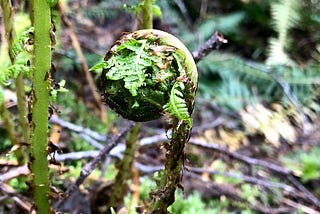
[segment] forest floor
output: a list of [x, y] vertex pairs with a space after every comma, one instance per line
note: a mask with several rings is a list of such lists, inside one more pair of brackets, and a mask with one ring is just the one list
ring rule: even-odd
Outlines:
[[[254, 105], [247, 104], [238, 110], [231, 109], [215, 102], [215, 97], [210, 96], [201, 90], [198, 94], [193, 115], [193, 127], [190, 139], [185, 151], [186, 155], [182, 176], [181, 191], [177, 196], [177, 204], [172, 209], [174, 213], [195, 213], [188, 209], [198, 203], [204, 203], [197, 213], [209, 211], [217, 213], [307, 213], [313, 214], [320, 213], [320, 128], [320, 116], [305, 106], [302, 112], [291, 106], [287, 107], [278, 102], [262, 100]], [[83, 5], [85, 1], [69, 1], [68, 16], [62, 16], [62, 23], [68, 22], [72, 25], [61, 25], [56, 34], [58, 43], [53, 53], [56, 82], [66, 80], [67, 93], [58, 95], [57, 102], [52, 104], [53, 114], [50, 119], [50, 133], [49, 138], [59, 152], [52, 156], [50, 165], [53, 187], [53, 206], [68, 213], [103, 213], [105, 202], [109, 196], [117, 164], [123, 156], [124, 146], [122, 138], [110, 153], [110, 154], [76, 191], [66, 199], [64, 194], [68, 187], [75, 182], [82, 167], [98, 154], [110, 138], [128, 126], [129, 122], [121, 117], [95, 98], [85, 73], [84, 63], [89, 67], [103, 59], [106, 52], [121, 35], [137, 28], [138, 23], [133, 15], [126, 13], [110, 15], [110, 18], [94, 14], [95, 7], [99, 6], [98, 2], [85, 4], [86, 14]], [[148, 193], [155, 184], [152, 180], [154, 173], [163, 167], [165, 156], [164, 143], [168, 140], [165, 120], [160, 119], [142, 124], [132, 172], [132, 180], [127, 204], [141, 206], [148, 197]], [[20, 166], [7, 155], [11, 148], [2, 149], [0, 176], [1, 183], [0, 196], [0, 212], [28, 213], [32, 206], [31, 197], [24, 182], [29, 171], [27, 166]], [[231, 52], [247, 59], [250, 48], [243, 50], [241, 45], [224, 35], [229, 42], [213, 52], [226, 54]], [[175, 26], [165, 20], [154, 22], [156, 28], [175, 33]], [[12, 113], [16, 114], [15, 99], [7, 99], [7, 105]], [[78, 41], [85, 58], [85, 63], [77, 51], [79, 47], [75, 41]], [[200, 85], [206, 81], [201, 78], [202, 66], [199, 66]], [[260, 56], [257, 60], [261, 62], [267, 56]], [[13, 96], [8, 89], [6, 97]], [[260, 30], [252, 29], [251, 35]], [[217, 8], [208, 7], [208, 12]], [[173, 8], [179, 12], [179, 5]], [[95, 79], [95, 72], [90, 74]], [[215, 80], [216, 75], [210, 77]], [[5, 141], [6, 136], [0, 138]]]

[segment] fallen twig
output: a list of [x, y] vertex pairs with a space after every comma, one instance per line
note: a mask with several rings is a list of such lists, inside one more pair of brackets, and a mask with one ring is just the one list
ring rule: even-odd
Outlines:
[[320, 207], [320, 200], [315, 196], [301, 184], [298, 180], [293, 177], [293, 175], [289, 175], [288, 178], [290, 181], [292, 183], [301, 191], [306, 194], [306, 197], [313, 202], [313, 204], [317, 206], [318, 207]]
[[6, 195], [10, 196], [10, 198], [14, 200], [17, 205], [21, 207], [21, 208], [27, 212], [32, 213], [30, 214], [35, 214], [34, 210], [33, 212], [32, 209], [33, 205], [29, 202], [27, 198], [21, 195], [17, 196], [18, 195], [14, 190], [12, 187], [7, 184], [3, 183], [1, 183], [0, 186], [0, 191]]
[[21, 175], [27, 175], [31, 172], [30, 171], [28, 168], [27, 164], [20, 166], [6, 172], [7, 173], [0, 174], [0, 184], [13, 178], [19, 177]]
[[[135, 123], [131, 121], [128, 121], [128, 124], [116, 135], [111, 138], [102, 150], [100, 150], [98, 155], [91, 161], [84, 166], [81, 171], [79, 176], [73, 185], [70, 186], [67, 190], [65, 194], [66, 197], [70, 196], [84, 181], [98, 165], [101, 161], [105, 159], [105, 158], [109, 153], [118, 143], [123, 136], [132, 128]], [[60, 200], [58, 204], [58, 207], [60, 207], [65, 198], [61, 200]]]
[[320, 207], [320, 202], [318, 198], [316, 197], [308, 190], [298, 181], [293, 177], [293, 173], [291, 170], [281, 166], [265, 161], [249, 157], [236, 152], [232, 152], [227, 149], [226, 147], [222, 147], [216, 144], [210, 144], [196, 140], [191, 138], [189, 142], [191, 144], [196, 145], [201, 147], [215, 150], [223, 153], [228, 155], [233, 158], [243, 162], [249, 165], [252, 165], [261, 166], [272, 171], [282, 175], [286, 176], [290, 182], [294, 184], [298, 189], [306, 195], [306, 199], [307, 197], [312, 203], [318, 207]]
[[204, 180], [201, 176], [193, 173], [189, 173], [185, 175], [187, 176], [185, 177], [191, 177], [192, 179], [190, 185], [195, 188], [201, 186], [206, 189], [211, 196], [216, 197], [225, 196], [232, 200], [237, 204], [238, 201], [242, 207], [244, 204], [248, 207], [259, 212], [260, 213], [276, 214], [281, 213], [294, 213], [296, 209], [297, 208], [285, 207], [279, 207], [275, 208], [267, 207], [257, 201], [253, 203], [248, 201], [247, 199], [242, 196], [241, 191], [231, 185], [212, 182], [213, 181], [208, 181]]
[[269, 188], [279, 188], [290, 193], [296, 192], [296, 189], [293, 187], [283, 183], [275, 182], [264, 179], [258, 178], [251, 176], [242, 175], [228, 172], [224, 172], [216, 170], [213, 170], [201, 168], [191, 167], [187, 167], [188, 170], [193, 172], [200, 173], [206, 172], [212, 175], [221, 175], [227, 177], [234, 178], [253, 184]]
[[64, 128], [68, 129], [79, 134], [83, 134], [87, 135], [96, 140], [105, 142], [107, 138], [107, 137], [104, 133], [104, 135], [92, 130], [91, 129], [76, 125], [70, 122], [65, 121], [57, 116], [56, 115], [52, 115], [49, 121], [51, 123], [57, 124]]
[[[318, 207], [320, 207], [320, 201], [298, 181], [294, 178], [291, 170], [286, 168], [266, 161], [253, 158], [246, 156], [236, 152], [232, 152], [225, 147], [222, 147], [216, 144], [210, 144], [191, 138], [189, 142], [190, 144], [213, 150], [226, 154], [231, 157], [238, 160], [250, 165], [262, 166], [266, 169], [270, 170], [284, 176], [298, 189], [305, 194], [305, 197]], [[79, 134], [83, 138], [87, 141], [93, 140], [100, 141], [104, 141], [106, 138], [106, 136], [98, 133], [90, 129], [86, 128], [64, 121], [56, 116], [54, 115], [50, 118], [50, 122], [59, 124], [62, 127], [66, 128]], [[56, 154], [55, 158], [57, 161], [61, 161], [69, 159], [94, 158], [103, 151], [87, 151], [85, 152], [81, 152], [65, 154]], [[140, 146], [144, 146], [154, 144], [168, 140], [166, 134], [162, 133], [163, 134], [156, 135], [149, 137], [142, 138], [139, 143]], [[124, 147], [121, 143], [111, 148], [108, 155], [113, 156], [118, 158], [122, 158], [122, 152], [124, 151]], [[149, 166], [143, 165], [139, 163], [135, 163], [135, 166], [141, 171], [146, 173], [150, 173], [158, 170], [162, 168], [161, 166]], [[244, 181], [260, 184], [265, 186], [268, 185], [272, 188], [272, 185], [278, 185], [271, 183], [263, 184], [264, 181], [256, 180], [256, 178], [248, 176], [249, 177], [243, 177]], [[281, 182], [279, 187], [289, 192], [292, 191], [292, 186], [281, 186]], [[215, 121], [210, 125], [214, 126], [222, 121], [217, 119], [217, 121]], [[96, 148], [101, 149], [102, 145], [97, 142]], [[207, 127], [199, 127], [199, 129], [205, 128]], [[197, 132], [197, 128], [195, 128], [195, 132]]]
[[222, 147], [217, 144], [211, 143], [210, 144], [191, 138], [189, 142], [190, 144], [198, 146], [203, 148], [212, 149], [223, 153], [228, 155], [233, 158], [241, 161], [249, 165], [254, 165], [261, 166], [265, 168], [273, 171], [283, 175], [291, 175], [292, 171], [291, 170], [275, 164], [265, 161], [249, 157], [236, 152], [232, 152], [225, 147]]
[[298, 210], [302, 211], [303, 213], [310, 214], [320, 214], [320, 212], [315, 210], [311, 208], [295, 202], [289, 199], [286, 198], [282, 200], [283, 202], [289, 206], [296, 208]]

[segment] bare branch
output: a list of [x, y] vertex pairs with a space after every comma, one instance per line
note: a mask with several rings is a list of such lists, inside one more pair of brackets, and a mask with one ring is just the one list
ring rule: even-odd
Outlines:
[[255, 165], [265, 167], [263, 168], [268, 169], [281, 175], [283, 175], [287, 177], [289, 181], [293, 183], [300, 191], [302, 191], [311, 202], [318, 207], [320, 207], [320, 200], [316, 197], [308, 190], [298, 181], [293, 177], [293, 174], [291, 170], [281, 166], [265, 161], [257, 159], [242, 155], [240, 153], [234, 152], [229, 151], [226, 147], [222, 147], [216, 144], [210, 144], [192, 139], [190, 139], [189, 143], [195, 145], [205, 148], [212, 149], [223, 153], [228, 155], [233, 158], [243, 162], [249, 165]]
[[[66, 192], [66, 197], [70, 196], [84, 181], [98, 165], [99, 163], [105, 159], [105, 158], [109, 153], [118, 143], [125, 134], [132, 128], [135, 123], [129, 120], [127, 126], [122, 129], [117, 135], [113, 136], [105, 146], [94, 159], [85, 165], [82, 169], [80, 173], [80, 175], [77, 179], [74, 184], [69, 187]], [[58, 207], [60, 207], [65, 199], [65, 198], [61, 200], [60, 200], [58, 204]]]
[[212, 149], [223, 153], [228, 155], [233, 158], [241, 161], [247, 164], [252, 165], [257, 165], [273, 171], [283, 175], [289, 175], [293, 172], [291, 170], [275, 164], [265, 161], [249, 157], [236, 152], [231, 152], [228, 148], [219, 146], [218, 144], [210, 143], [210, 144], [191, 138], [189, 142], [191, 144], [199, 146], [203, 148]]
[[13, 178], [19, 177], [21, 175], [28, 175], [30, 173], [30, 169], [29, 171], [28, 167], [26, 163], [25, 165], [23, 165], [8, 171], [8, 172], [1, 174], [0, 175], [0, 184]]
[[221, 44], [226, 43], [227, 43], [227, 41], [220, 32], [216, 31], [214, 35], [201, 46], [196, 50], [192, 52], [193, 57], [195, 61], [195, 62], [199, 62], [202, 58], [209, 54], [214, 48], [218, 48]]
[[70, 38], [73, 46], [79, 59], [80, 63], [81, 71], [84, 73], [90, 89], [96, 103], [99, 108], [102, 121], [106, 122], [106, 113], [104, 104], [103, 104], [97, 89], [93, 78], [90, 72], [85, 58], [81, 48], [81, 45], [78, 38], [75, 27], [73, 23], [68, 17], [66, 12], [66, 8], [64, 6], [61, 2], [58, 2], [58, 10], [60, 14], [61, 20], [63, 24], [69, 31]]
[[53, 123], [59, 125], [64, 128], [66, 128], [70, 130], [79, 134], [84, 134], [89, 136], [94, 139], [98, 141], [106, 141], [107, 137], [108, 136], [99, 133], [88, 128], [87, 128], [80, 126], [74, 124], [63, 120], [57, 116], [56, 115], [52, 115], [49, 121], [51, 123]]
[[246, 182], [260, 186], [266, 187], [269, 188], [280, 188], [290, 193], [296, 192], [296, 189], [293, 187], [283, 183], [275, 182], [270, 181], [265, 179], [260, 179], [255, 177], [243, 175], [241, 175], [229, 172], [222, 172], [222, 171], [206, 169], [193, 167], [187, 167], [187, 169], [193, 172], [200, 173], [204, 173], [204, 172], [208, 173], [212, 175], [221, 175], [227, 177], [234, 178], [245, 181]]
[[174, 0], [175, 3], [178, 7], [181, 13], [186, 21], [187, 25], [190, 27], [192, 25], [192, 21], [188, 11], [187, 10], [187, 9], [183, 1], [181, 0]]

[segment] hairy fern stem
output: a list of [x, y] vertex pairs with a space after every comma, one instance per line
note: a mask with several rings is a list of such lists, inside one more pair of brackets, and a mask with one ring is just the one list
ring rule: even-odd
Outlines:
[[183, 171], [185, 156], [184, 149], [188, 141], [189, 133], [189, 129], [188, 124], [179, 120], [176, 117], [172, 122], [172, 137], [169, 143], [165, 145], [166, 151], [167, 149], [166, 156], [165, 169], [160, 172], [160, 176], [157, 183], [157, 189], [153, 191], [150, 195], [151, 195], [152, 201], [149, 207], [149, 213], [168, 213], [168, 208], [175, 200], [175, 190], [182, 185], [180, 184]]
[[49, 1], [37, 0], [33, 0], [33, 7], [34, 43], [33, 75], [32, 79], [33, 81], [33, 91], [32, 100], [33, 104], [32, 113], [32, 131], [31, 152], [30, 163], [31, 161], [32, 181], [31, 186], [33, 189], [36, 213], [52, 213], [49, 197], [49, 175], [47, 155], [48, 116], [49, 94], [49, 85], [48, 72], [50, 71], [51, 63], [51, 41], [50, 37], [51, 19], [51, 10]]

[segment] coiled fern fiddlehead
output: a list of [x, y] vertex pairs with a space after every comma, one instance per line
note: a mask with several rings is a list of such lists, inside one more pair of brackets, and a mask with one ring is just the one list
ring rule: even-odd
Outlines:
[[106, 103], [115, 111], [125, 118], [135, 121], [148, 121], [156, 119], [166, 115], [170, 122], [172, 129], [172, 134], [170, 142], [165, 146], [167, 150], [165, 168], [160, 174], [161, 178], [157, 189], [151, 195], [153, 199], [149, 207], [149, 212], [154, 213], [166, 213], [168, 208], [174, 201], [174, 192], [179, 185], [184, 158], [184, 147], [188, 140], [190, 131], [192, 124], [191, 114], [193, 110], [194, 101], [198, 82], [198, 75], [196, 66], [191, 54], [183, 44], [177, 38], [170, 34], [159, 30], [148, 29], [136, 31], [132, 33], [124, 35], [120, 38], [106, 55], [103, 62], [91, 68], [94, 69], [103, 68], [102, 72], [97, 81], [98, 87]]

